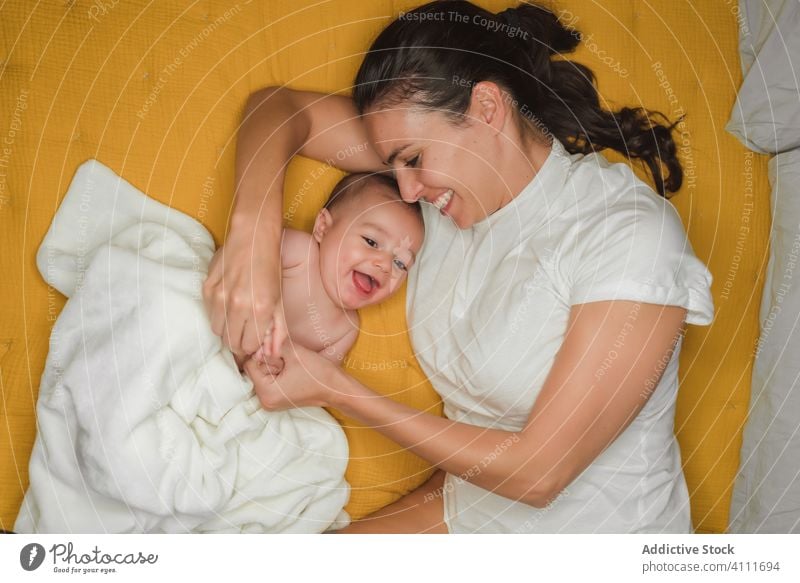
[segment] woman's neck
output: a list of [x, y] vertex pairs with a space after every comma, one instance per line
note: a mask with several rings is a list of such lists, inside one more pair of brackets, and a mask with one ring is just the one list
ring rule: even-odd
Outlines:
[[524, 139], [521, 147], [515, 149], [503, 158], [506, 162], [499, 175], [505, 179], [505, 188], [506, 196], [503, 197], [500, 208], [508, 204], [522, 192], [525, 188], [535, 177], [544, 165], [549, 156], [552, 149], [552, 145], [536, 139]]

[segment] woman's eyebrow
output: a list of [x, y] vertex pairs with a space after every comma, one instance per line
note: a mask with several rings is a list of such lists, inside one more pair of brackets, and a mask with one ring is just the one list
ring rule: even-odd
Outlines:
[[398, 154], [399, 154], [411, 145], [410, 143], [406, 143], [393, 150], [384, 164], [388, 166], [391, 166]]

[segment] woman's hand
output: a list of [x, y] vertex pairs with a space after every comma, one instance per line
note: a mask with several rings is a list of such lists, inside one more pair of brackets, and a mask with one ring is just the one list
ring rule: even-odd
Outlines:
[[265, 356], [278, 355], [287, 334], [281, 301], [281, 272], [279, 256], [274, 259], [268, 251], [268, 246], [256, 229], [241, 229], [231, 232], [228, 242], [216, 252], [210, 264], [209, 273], [203, 287], [203, 295], [209, 315], [212, 329], [235, 354], [241, 356], [253, 354], [261, 348]]
[[266, 356], [278, 355], [286, 333], [280, 294], [281, 270], [280, 248], [283, 216], [282, 208], [285, 171], [289, 161], [296, 154], [319, 160], [336, 160], [338, 168], [352, 172], [374, 171], [384, 168], [381, 159], [370, 144], [366, 129], [352, 100], [348, 97], [296, 91], [281, 87], [268, 87], [252, 94], [248, 99], [237, 138], [235, 198], [227, 242], [213, 258], [203, 292], [213, 330], [234, 353], [240, 356], [254, 354], [262, 345]]
[[336, 365], [319, 354], [298, 345], [289, 345], [284, 348], [282, 355], [284, 362], [283, 370], [276, 376], [271, 374], [264, 364], [258, 362], [253, 358], [244, 363], [245, 371], [254, 383], [254, 390], [265, 410], [276, 411], [294, 408], [314, 406], [329, 406], [332, 398], [341, 387], [338, 381], [341, 371]]

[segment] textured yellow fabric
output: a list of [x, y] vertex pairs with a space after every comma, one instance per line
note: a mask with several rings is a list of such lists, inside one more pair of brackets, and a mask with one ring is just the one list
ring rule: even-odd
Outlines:
[[[274, 83], [324, 91], [348, 90], [368, 43], [391, 16], [417, 2], [340, 0], [318, 3], [307, 0], [160, 2], [101, 0], [28, 2], [16, 0], [0, 6], [0, 240], [3, 252], [0, 256], [0, 382], [3, 405], [0, 423], [0, 528], [11, 528], [27, 482], [27, 464], [35, 433], [34, 407], [50, 329], [65, 300], [43, 283], [35, 268], [34, 255], [77, 166], [89, 157], [99, 159], [141, 189], [202, 221], [220, 243], [224, 238], [232, 194], [235, 131], [248, 93]], [[677, 428], [690, 489], [695, 527], [717, 533], [726, 527], [731, 482], [738, 463], [741, 429], [746, 412], [769, 220], [765, 159], [748, 153], [723, 129], [740, 80], [736, 42], [735, 3], [648, 2], [568, 0], [553, 6], [588, 37], [577, 58], [595, 69], [603, 98], [612, 105], [643, 104], [674, 117], [686, 113], [682, 138], [688, 177], [681, 194], [674, 198], [695, 250], [713, 271], [717, 318], [710, 328], [689, 328], [683, 352]], [[376, 390], [439, 415], [441, 405], [414, 360], [405, 330], [402, 297], [363, 313], [364, 330], [345, 366]], [[356, 518], [387, 504], [422, 483], [431, 473], [428, 465], [376, 433], [340, 418], [345, 423], [352, 457], [347, 476], [354, 489], [348, 509]], [[296, 160], [291, 164], [285, 199], [295, 227], [309, 227], [313, 214], [340, 174], [307, 160]], [[510, 2], [480, 2], [490, 9], [506, 8]]]

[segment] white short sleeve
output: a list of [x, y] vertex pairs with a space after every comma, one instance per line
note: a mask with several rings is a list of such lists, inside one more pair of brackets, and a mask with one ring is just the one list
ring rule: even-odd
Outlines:
[[581, 217], [581, 227], [577, 230], [571, 271], [572, 281], [570, 301], [572, 305], [599, 301], [624, 300], [683, 307], [687, 309], [687, 324], [707, 325], [713, 320], [713, 303], [710, 292], [711, 275], [706, 267], [695, 255], [687, 238], [679, 216], [671, 204], [653, 193], [637, 189], [624, 194], [593, 216]]

